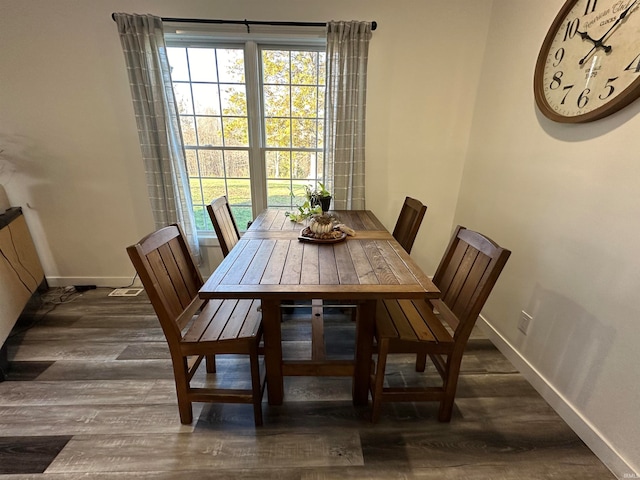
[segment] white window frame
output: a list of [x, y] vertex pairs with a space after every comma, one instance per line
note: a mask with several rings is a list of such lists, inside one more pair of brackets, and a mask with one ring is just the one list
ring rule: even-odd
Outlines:
[[[252, 213], [254, 218], [267, 207], [267, 181], [265, 155], [267, 148], [263, 125], [262, 98], [256, 98], [262, 91], [260, 65], [260, 48], [305, 49], [324, 51], [326, 44], [326, 32], [324, 27], [258, 26], [251, 26], [248, 33], [245, 25], [217, 25], [164, 23], [166, 47], [206, 47], [210, 48], [231, 47], [244, 49], [245, 59], [245, 81], [247, 92], [247, 102], [249, 149], [250, 186], [252, 198]], [[199, 236], [215, 237], [215, 232], [199, 231]], [[238, 225], [239, 229], [244, 231], [246, 225]]]

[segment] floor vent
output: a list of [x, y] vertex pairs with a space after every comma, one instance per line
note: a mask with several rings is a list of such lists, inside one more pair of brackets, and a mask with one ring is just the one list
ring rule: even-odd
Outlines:
[[140, 288], [115, 288], [110, 294], [109, 292], [109, 296], [129, 297], [136, 296], [137, 296], [144, 290]]

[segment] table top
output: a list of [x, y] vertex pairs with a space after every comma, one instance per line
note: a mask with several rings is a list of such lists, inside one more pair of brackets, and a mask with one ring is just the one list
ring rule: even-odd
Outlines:
[[355, 230], [355, 234], [338, 243], [312, 243], [300, 241], [298, 236], [307, 223], [294, 223], [286, 217], [283, 210], [269, 209], [259, 215], [240, 240], [201, 288], [200, 293], [201, 298], [232, 298], [309, 299], [313, 298], [363, 300], [382, 298], [437, 298], [440, 293], [438, 289], [370, 211], [342, 211], [330, 212], [341, 222]]

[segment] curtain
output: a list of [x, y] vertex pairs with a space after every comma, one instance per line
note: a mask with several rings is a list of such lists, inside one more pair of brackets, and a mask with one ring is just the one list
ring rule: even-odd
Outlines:
[[325, 126], [325, 141], [324, 154], [325, 177], [327, 189], [333, 193], [333, 209], [365, 209], [365, 127], [366, 87], [368, 48], [371, 35], [371, 22], [336, 22], [332, 21], [327, 23], [327, 32]]
[[182, 135], [180, 128], [177, 106], [173, 90], [163, 30], [162, 19], [151, 15], [132, 15], [117, 13], [112, 16], [117, 24], [125, 59], [129, 78], [151, 205], [156, 228], [160, 228], [173, 223], [179, 223], [183, 229], [195, 260], [200, 263], [200, 253], [188, 179]]

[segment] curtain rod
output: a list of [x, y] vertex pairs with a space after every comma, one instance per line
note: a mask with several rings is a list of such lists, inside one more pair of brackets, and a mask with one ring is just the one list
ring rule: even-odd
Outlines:
[[[231, 24], [246, 25], [248, 30], [250, 25], [261, 25], [284, 26], [320, 27], [326, 26], [326, 23], [322, 22], [299, 22], [277, 21], [265, 21], [241, 20], [202, 19], [190, 18], [180, 18], [162, 17], [162, 21], [166, 22], [187, 23], [221, 24]], [[376, 30], [377, 26], [377, 21], [371, 21], [371, 31]], [[115, 21], [115, 12], [112, 17]]]

